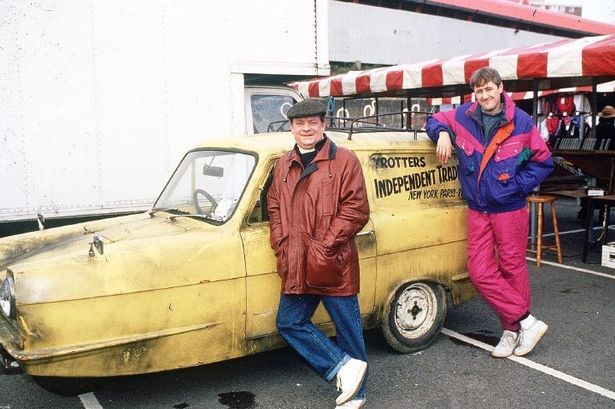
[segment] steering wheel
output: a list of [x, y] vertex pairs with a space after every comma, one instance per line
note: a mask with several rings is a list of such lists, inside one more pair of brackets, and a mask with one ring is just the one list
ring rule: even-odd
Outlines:
[[268, 126], [266, 132], [281, 132], [285, 131], [285, 127], [288, 123], [289, 122], [285, 120], [283, 121], [279, 121], [271, 122]]
[[199, 206], [198, 201], [198, 195], [203, 195], [212, 205], [212, 209], [211, 207], [210, 213], [213, 213], [215, 209], [218, 205], [217, 201], [212, 197], [209, 193], [202, 189], [197, 189], [193, 192], [193, 196], [192, 198], [194, 206], [198, 214], [204, 214], [204, 213], [203, 209]]

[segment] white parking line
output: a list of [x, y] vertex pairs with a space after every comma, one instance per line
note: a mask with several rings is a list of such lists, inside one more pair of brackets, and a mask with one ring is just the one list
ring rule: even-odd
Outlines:
[[[613, 279], [615, 279], [615, 275], [611, 274], [603, 273], [587, 269], [571, 266], [554, 262], [547, 261], [541, 260], [541, 264], [545, 264], [559, 267], [565, 269], [572, 270], [584, 273], [598, 276]], [[526, 259], [535, 263], [536, 259], [531, 257], [526, 257]]]
[[[615, 392], [567, 374], [541, 364], [535, 362], [523, 357], [518, 357], [513, 355], [513, 356], [506, 358], [559, 379], [592, 392], [599, 394], [615, 401]], [[494, 347], [451, 330], [443, 328], [441, 332], [446, 335], [453, 338], [488, 351], [492, 351]]]
[[[580, 229], [576, 230], [573, 230], [561, 232], [558, 232], [559, 236], [563, 235], [576, 233], [583, 232], [586, 230], [584, 229]], [[544, 236], [542, 237], [554, 236], [554, 233], [546, 233], [542, 235]]]
[[90, 392], [91, 393], [87, 393], [79, 395], [79, 397], [85, 409], [103, 409], [102, 407], [95, 396], [94, 393]]
[[[579, 229], [575, 230], [572, 230], [568, 231], [558, 232], [558, 235], [574, 234], [575, 233], [583, 232], [586, 230], [584, 229]], [[596, 226], [591, 229], [593, 230], [601, 230], [604, 228], [601, 226]], [[542, 235], [544, 236], [542, 237], [554, 236], [554, 233], [546, 233]], [[615, 226], [609, 226], [608, 229], [611, 230], [615, 230]]]

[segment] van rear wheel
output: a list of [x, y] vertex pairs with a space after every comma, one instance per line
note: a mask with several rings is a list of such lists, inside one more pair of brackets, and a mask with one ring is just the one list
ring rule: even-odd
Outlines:
[[96, 389], [96, 383], [93, 378], [83, 378], [61, 377], [33, 376], [32, 378], [36, 384], [51, 393], [62, 396], [76, 396]]
[[443, 287], [439, 284], [427, 282], [412, 282], [404, 284], [397, 289], [386, 309], [382, 327], [385, 339], [392, 348], [402, 353], [412, 353], [426, 348], [433, 342], [439, 333], [444, 323], [447, 308], [446, 299], [446, 293]]

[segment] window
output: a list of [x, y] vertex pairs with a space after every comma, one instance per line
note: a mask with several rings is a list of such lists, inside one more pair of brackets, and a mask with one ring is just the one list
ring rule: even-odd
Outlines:
[[261, 95], [255, 94], [251, 96], [252, 117], [254, 133], [276, 132], [289, 130], [289, 124], [286, 115], [287, 111], [296, 103], [295, 99], [288, 95]]
[[224, 222], [231, 217], [246, 187], [256, 162], [256, 158], [251, 155], [239, 152], [210, 150], [199, 150], [188, 153], [183, 160], [155, 204], [153, 210], [163, 210], [179, 214], [196, 217], [217, 222]]
[[260, 223], [269, 221], [269, 216], [267, 206], [267, 194], [272, 182], [273, 176], [273, 169], [267, 178], [260, 195], [248, 219], [248, 224]]

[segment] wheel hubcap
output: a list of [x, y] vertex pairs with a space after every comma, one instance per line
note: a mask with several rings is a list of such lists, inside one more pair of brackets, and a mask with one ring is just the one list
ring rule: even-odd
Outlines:
[[416, 283], [407, 287], [399, 297], [396, 306], [395, 322], [397, 329], [404, 337], [415, 338], [422, 336], [433, 324], [436, 318], [437, 308], [437, 302], [435, 294], [429, 286], [423, 283]]

